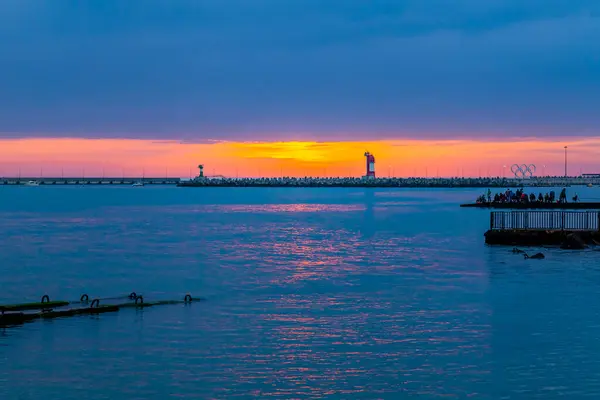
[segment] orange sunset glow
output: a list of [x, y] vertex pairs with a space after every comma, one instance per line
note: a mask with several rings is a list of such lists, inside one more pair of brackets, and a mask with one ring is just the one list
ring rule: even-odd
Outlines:
[[526, 139], [517, 141], [490, 140], [486, 141], [460, 140], [396, 140], [329, 142], [241, 142], [219, 141], [201, 144], [166, 141], [114, 139], [30, 139], [0, 140], [0, 175], [5, 176], [83, 176], [152, 176], [187, 177], [197, 175], [196, 165], [204, 163], [206, 175], [221, 175], [233, 177], [282, 176], [361, 176], [364, 172], [364, 150], [375, 154], [378, 176], [441, 176], [510, 176], [510, 164], [536, 164], [538, 175], [560, 175], [564, 173], [564, 146], [568, 144], [569, 174], [600, 172], [600, 138], [560, 138], [553, 140]]

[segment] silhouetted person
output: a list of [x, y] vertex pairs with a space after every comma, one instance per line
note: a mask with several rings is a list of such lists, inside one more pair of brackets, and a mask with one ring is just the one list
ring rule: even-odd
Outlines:
[[563, 188], [559, 196], [559, 203], [567, 203], [566, 188]]

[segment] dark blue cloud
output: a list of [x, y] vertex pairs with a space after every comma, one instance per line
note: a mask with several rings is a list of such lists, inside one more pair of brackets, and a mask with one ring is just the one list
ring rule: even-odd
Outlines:
[[484, 133], [488, 135], [597, 135], [600, 115], [596, 110], [600, 100], [600, 3], [596, 0], [454, 0], [336, 0], [132, 0], [64, 1], [4, 0], [0, 5], [0, 128], [3, 136], [38, 136], [139, 137], [185, 139], [364, 138], [425, 135], [451, 137]]

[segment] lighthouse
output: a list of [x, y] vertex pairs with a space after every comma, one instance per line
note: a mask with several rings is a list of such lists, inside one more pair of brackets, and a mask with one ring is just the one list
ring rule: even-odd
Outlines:
[[366, 173], [365, 178], [375, 178], [375, 159], [373, 155], [368, 152], [365, 152], [364, 155], [366, 159]]

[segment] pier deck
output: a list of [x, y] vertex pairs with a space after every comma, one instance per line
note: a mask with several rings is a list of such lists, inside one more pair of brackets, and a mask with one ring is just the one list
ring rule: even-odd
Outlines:
[[557, 203], [556, 202], [550, 203], [541, 202], [519, 203], [509, 203], [494, 202], [490, 203], [475, 203], [461, 204], [460, 207], [472, 208], [501, 209], [555, 209], [572, 210], [576, 209], [581, 210], [589, 210], [600, 209], [600, 202], [579, 202]]

